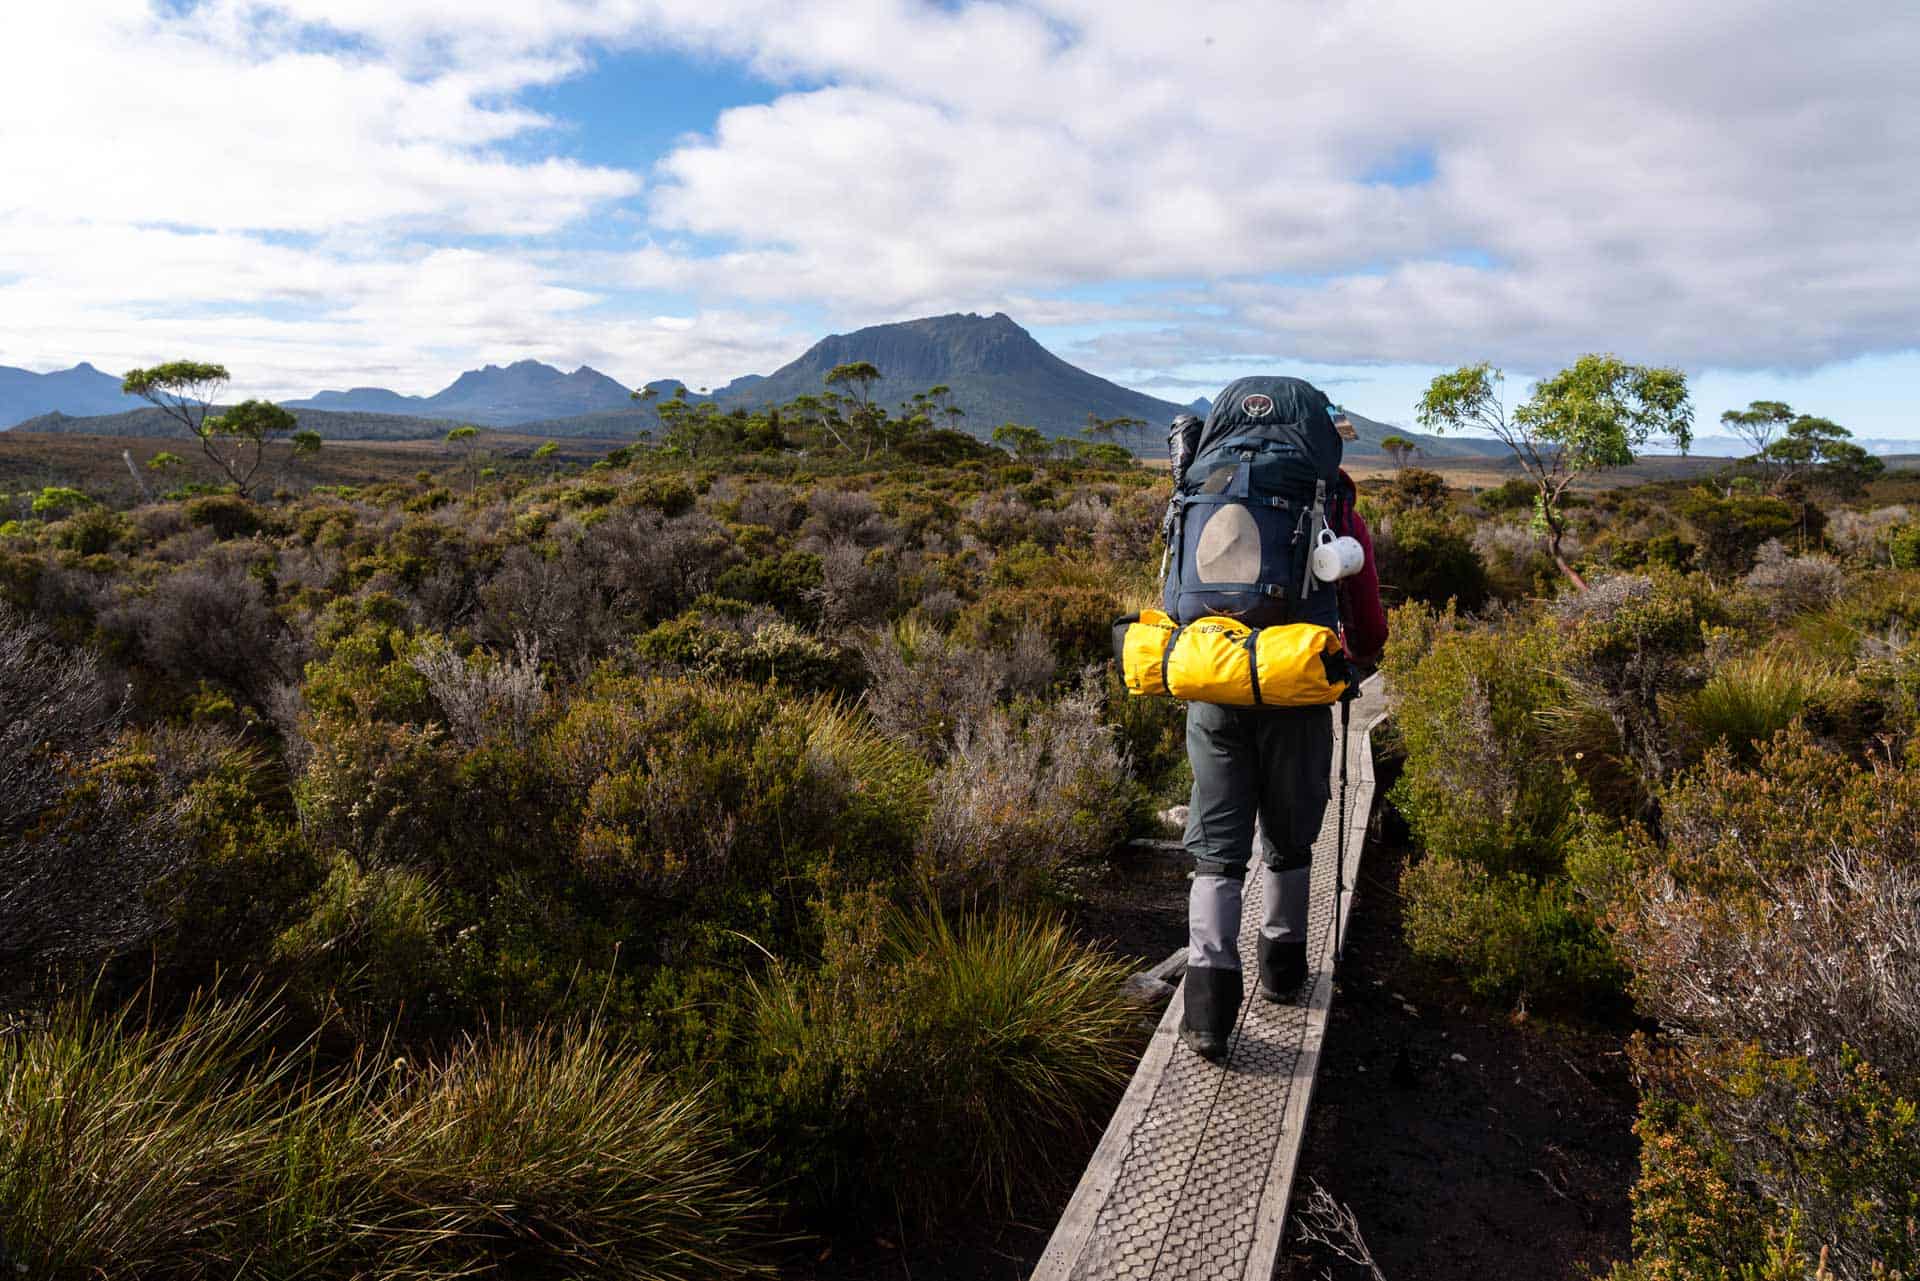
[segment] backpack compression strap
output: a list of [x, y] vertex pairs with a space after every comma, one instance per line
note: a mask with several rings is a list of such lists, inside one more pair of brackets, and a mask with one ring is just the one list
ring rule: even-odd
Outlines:
[[[1301, 598], [1306, 599], [1314, 589], [1315, 579], [1311, 565], [1311, 556], [1319, 531], [1326, 528], [1326, 484], [1323, 478], [1315, 481], [1315, 494], [1312, 506], [1308, 512], [1303, 512], [1302, 523], [1307, 528], [1308, 548], [1308, 563], [1302, 575]], [[1301, 532], [1296, 529], [1296, 540]]]

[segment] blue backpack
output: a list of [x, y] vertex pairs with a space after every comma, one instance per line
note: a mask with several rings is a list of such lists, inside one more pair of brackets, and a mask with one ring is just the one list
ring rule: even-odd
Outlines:
[[1291, 377], [1253, 377], [1236, 380], [1221, 392], [1204, 423], [1176, 453], [1187, 461], [1177, 477], [1168, 535], [1169, 570], [1164, 586], [1164, 611], [1181, 625], [1208, 616], [1228, 616], [1256, 628], [1303, 621], [1338, 628], [1338, 590], [1312, 576], [1308, 559], [1336, 501], [1351, 501], [1339, 474], [1344, 449], [1330, 400], [1310, 383]]

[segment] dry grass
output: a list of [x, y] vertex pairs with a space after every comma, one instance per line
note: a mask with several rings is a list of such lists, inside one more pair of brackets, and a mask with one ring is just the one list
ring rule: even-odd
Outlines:
[[822, 1199], [878, 1201], [928, 1223], [951, 1220], [960, 1210], [982, 1207], [1007, 1214], [1024, 1195], [1056, 1192], [1071, 1180], [1127, 1076], [1138, 1048], [1138, 1015], [1121, 994], [1125, 965], [1075, 942], [1058, 922], [1001, 913], [950, 918], [935, 909], [915, 916], [892, 912], [866, 921], [841, 961], [812, 974], [783, 967], [754, 991], [758, 1037], [779, 1070], [781, 1111], [803, 1119]]
[[326, 1072], [306, 1047], [275, 1053], [281, 1023], [266, 1001], [200, 999], [174, 1022], [151, 1022], [134, 1010], [105, 1015], [83, 1000], [61, 1005], [42, 1021], [0, 1031], [0, 1236], [26, 1275], [53, 1278], [100, 1276], [431, 1279], [486, 1276], [611, 1277], [650, 1281], [761, 1275], [762, 1202], [738, 1188], [720, 1136], [701, 1107], [593, 1026], [487, 1035], [420, 1066], [379, 1054]]

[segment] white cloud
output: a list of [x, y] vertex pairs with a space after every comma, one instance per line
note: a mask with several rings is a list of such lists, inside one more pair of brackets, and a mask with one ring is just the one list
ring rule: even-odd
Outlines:
[[[1315, 359], [1448, 361], [1481, 355], [1542, 364], [1594, 346], [1693, 364], [1802, 367], [1915, 344], [1920, 325], [1920, 188], [1911, 179], [1920, 151], [1920, 10], [1896, 0], [1830, 11], [1793, 3], [1706, 2], [1675, 11], [1625, 0], [1578, 6], [1323, 2], [1122, 4], [1058, 0], [1043, 7], [1053, 24], [895, 5], [867, 6], [872, 40], [852, 51], [808, 36], [820, 9], [796, 4], [758, 38], [754, 56], [841, 83], [724, 115], [714, 136], [667, 158], [652, 203], [667, 227], [730, 238], [779, 265], [756, 274], [753, 290], [909, 310], [945, 299], [1121, 279], [1207, 279], [1243, 344]], [[1365, 183], [1367, 171], [1413, 149], [1431, 152], [1434, 181], [1404, 189]], [[1197, 325], [1196, 345], [1219, 337], [1212, 318]]]
[[[1032, 323], [1112, 328], [1082, 349], [1104, 369], [1147, 380], [1233, 354], [1346, 363], [1494, 359], [1529, 369], [1596, 347], [1693, 366], [1803, 368], [1915, 346], [1920, 329], [1920, 11], [1907, 0], [1866, 0], [1837, 9], [1785, 0], [1594, 0], [1578, 5], [1402, 0], [1036, 0], [1028, 4], [896, 0], [380, 0], [206, 0], [181, 12], [131, 0], [80, 0], [10, 12], [8, 73], [0, 83], [0, 359], [39, 366], [217, 353], [259, 391], [290, 395], [360, 381], [428, 391], [473, 362], [529, 355], [593, 364], [634, 380], [671, 374], [708, 382], [773, 365], [803, 345], [782, 309], [821, 306], [842, 326], [954, 308], [1003, 309]], [[736, 60], [798, 86], [768, 104], [729, 111], [646, 174], [558, 159], [558, 125], [522, 105], [524, 91], [579, 73], [605, 45], [676, 49]], [[1365, 181], [1370, 171], [1430, 155], [1433, 180], [1403, 189]], [[627, 251], [603, 247], [635, 197], [648, 211]], [[570, 231], [600, 229], [593, 253], [569, 247]], [[1130, 297], [1113, 282], [1155, 283]]]

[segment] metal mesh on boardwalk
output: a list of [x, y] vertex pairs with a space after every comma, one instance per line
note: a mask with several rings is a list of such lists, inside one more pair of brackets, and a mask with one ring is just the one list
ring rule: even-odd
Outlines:
[[[1037, 1281], [1198, 1278], [1268, 1278], [1273, 1267], [1331, 992], [1334, 894], [1340, 827], [1337, 754], [1332, 799], [1315, 849], [1308, 955], [1314, 974], [1299, 1003], [1271, 1004], [1256, 995], [1252, 966], [1263, 908], [1257, 864], [1246, 879], [1240, 950], [1249, 968], [1247, 992], [1227, 1059], [1216, 1066], [1177, 1041], [1184, 989], [1167, 1009], [1137, 1073], [1034, 1275]], [[1336, 752], [1348, 753], [1347, 877], [1351, 884], [1374, 792], [1366, 731], [1384, 710], [1384, 691], [1376, 677], [1351, 709], [1351, 742], [1336, 741]]]

